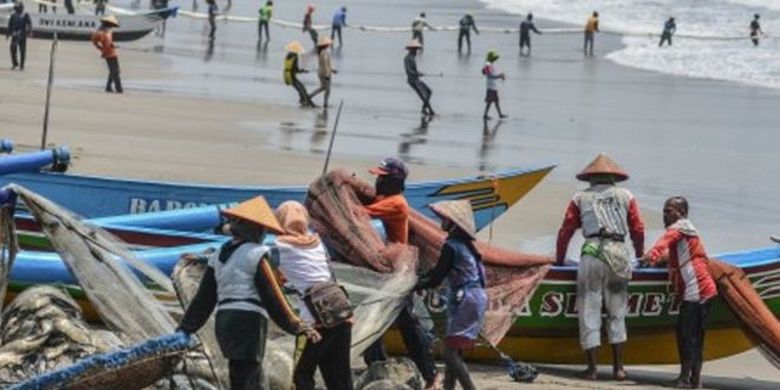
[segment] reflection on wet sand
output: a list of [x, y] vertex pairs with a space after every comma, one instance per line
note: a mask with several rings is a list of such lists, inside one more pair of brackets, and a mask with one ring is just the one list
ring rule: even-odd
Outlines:
[[204, 58], [204, 62], [210, 62], [213, 56], [214, 52], [214, 40], [212, 39], [208, 41]]
[[328, 129], [328, 110], [327, 107], [318, 112], [315, 121], [313, 132], [310, 139], [310, 152], [320, 154], [324, 153], [323, 144], [327, 137]]
[[433, 120], [433, 116], [423, 115], [420, 120], [420, 125], [412, 129], [411, 133], [405, 133], [401, 134], [402, 140], [399, 144], [398, 149], [398, 153], [404, 160], [415, 161], [415, 159], [410, 154], [411, 145], [419, 145], [427, 143], [427, 135], [429, 123]]
[[504, 122], [503, 120], [499, 120], [490, 128], [488, 119], [483, 121], [483, 135], [479, 153], [479, 167], [481, 171], [487, 171], [494, 170], [493, 164], [489, 164], [490, 156], [494, 148], [495, 148], [494, 141], [500, 127]]

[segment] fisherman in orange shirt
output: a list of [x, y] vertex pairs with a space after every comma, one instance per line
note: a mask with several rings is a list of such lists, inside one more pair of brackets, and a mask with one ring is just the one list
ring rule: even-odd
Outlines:
[[97, 49], [101, 52], [101, 57], [105, 59], [108, 67], [109, 72], [107, 82], [105, 88], [106, 92], [112, 92], [123, 93], [123, 90], [120, 77], [120, 71], [117, 52], [113, 40], [113, 28], [119, 27], [119, 23], [115, 16], [110, 15], [100, 19], [101, 24], [97, 31], [92, 36], [92, 42]]
[[[375, 184], [376, 196], [376, 201], [372, 204], [364, 206], [367, 213], [372, 217], [379, 218], [384, 226], [388, 243], [408, 244], [408, 232], [409, 206], [403, 194], [405, 187], [405, 181], [408, 175], [408, 169], [400, 159], [390, 157], [385, 159], [376, 167], [368, 171], [377, 176]], [[418, 368], [425, 382], [425, 389], [440, 389], [443, 378], [441, 374], [437, 373], [431, 349], [431, 339], [413, 311], [413, 300], [410, 294], [407, 303], [398, 316], [396, 323], [410, 357]], [[388, 360], [381, 339], [368, 348], [364, 354], [364, 359], [367, 365], [377, 361]]]

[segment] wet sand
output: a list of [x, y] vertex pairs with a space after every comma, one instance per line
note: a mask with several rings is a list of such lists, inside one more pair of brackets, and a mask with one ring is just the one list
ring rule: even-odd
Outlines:
[[[486, 33], [474, 38], [474, 53], [469, 57], [456, 55], [455, 33], [426, 33], [427, 50], [419, 61], [422, 71], [441, 76], [427, 78], [434, 91], [433, 103], [440, 115], [427, 124], [418, 117], [418, 103], [402, 76], [403, 45], [408, 35], [345, 31], [346, 46], [333, 56], [338, 70], [331, 101], [346, 100], [331, 166], [347, 166], [366, 178], [365, 168], [384, 156], [399, 154], [412, 164], [411, 180], [435, 179], [552, 162], [560, 164], [554, 174], [494, 225], [493, 241], [503, 246], [550, 253], [564, 205], [578, 185], [570, 177], [599, 151], [608, 151], [633, 174], [628, 186], [637, 193], [652, 232], [649, 241], [656, 237], [661, 226], [657, 211], [664, 196], [681, 193], [691, 197], [695, 219], [713, 252], [766, 244], [777, 210], [778, 183], [763, 179], [780, 173], [770, 156], [778, 136], [772, 131], [780, 116], [777, 91], [720, 82], [679, 78], [620, 67], [599, 57], [621, 43], [614, 37], [598, 37], [596, 59], [582, 60], [579, 35], [534, 35], [534, 56], [530, 59], [516, 57], [516, 36]], [[287, 39], [297, 38], [309, 46], [308, 38], [291, 29], [272, 28], [273, 39], [266, 49], [254, 46], [254, 24], [220, 23], [212, 53], [203, 37], [203, 22], [180, 18], [169, 23], [167, 38], [148, 37], [137, 42], [119, 44], [126, 94], [103, 94], [105, 65], [88, 43], [60, 42], [48, 143], [71, 145], [74, 157], [72, 172], [141, 178], [235, 184], [306, 184], [320, 173], [336, 111], [298, 110], [294, 92], [280, 83], [282, 48]], [[0, 135], [15, 139], [19, 150], [31, 150], [39, 145], [49, 41], [30, 40], [26, 72], [9, 72], [7, 50], [0, 50]], [[705, 364], [706, 385], [720, 389], [779, 388], [778, 373], [756, 351]], [[568, 378], [582, 367], [545, 368], [534, 388], [654, 388], [674, 374], [675, 366], [629, 367], [637, 383], [585, 382]], [[499, 92], [510, 119], [484, 127], [481, 116], [484, 82], [479, 72], [486, 47], [496, 48], [504, 55], [497, 65], [510, 76]], [[518, 17], [487, 10], [473, 1], [431, 1], [426, 8], [431, 23], [452, 25], [467, 10], [475, 15], [478, 25], [516, 25]], [[415, 1], [403, 0], [386, 5], [346, 1], [353, 24], [407, 25], [420, 8]], [[505, 388], [511, 384], [501, 367], [479, 366], [479, 388]], [[277, 4], [276, 17], [296, 21], [304, 3]], [[322, 1], [316, 23], [326, 23], [337, 4]], [[314, 88], [314, 75], [304, 75], [305, 83]], [[538, 21], [539, 28], [559, 25]], [[307, 56], [304, 63], [313, 67], [313, 57]]]

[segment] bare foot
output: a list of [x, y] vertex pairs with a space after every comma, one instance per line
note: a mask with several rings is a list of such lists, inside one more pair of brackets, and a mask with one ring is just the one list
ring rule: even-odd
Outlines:
[[597, 378], [597, 372], [589, 369], [587, 369], [575, 375], [579, 378], [589, 380], [596, 380]]
[[626, 374], [625, 370], [621, 369], [618, 369], [613, 371], [613, 376], [616, 381], [623, 381], [625, 380], [627, 375]]

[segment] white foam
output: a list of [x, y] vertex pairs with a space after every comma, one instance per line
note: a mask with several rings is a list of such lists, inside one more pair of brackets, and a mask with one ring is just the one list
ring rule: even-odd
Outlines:
[[[685, 76], [733, 81], [767, 87], [780, 88], [780, 31], [776, 39], [772, 34], [772, 26], [780, 26], [780, 0], [483, 0], [489, 7], [519, 14], [533, 13], [539, 18], [583, 25], [593, 10], [599, 11], [601, 29], [630, 34], [623, 39], [626, 48], [607, 55], [607, 58], [623, 65], [649, 70]], [[661, 32], [663, 23], [670, 15], [676, 18], [678, 28], [673, 48], [659, 48], [657, 35]], [[762, 28], [768, 34], [759, 47], [754, 47], [748, 38], [750, 22], [754, 13], [760, 13]]]

